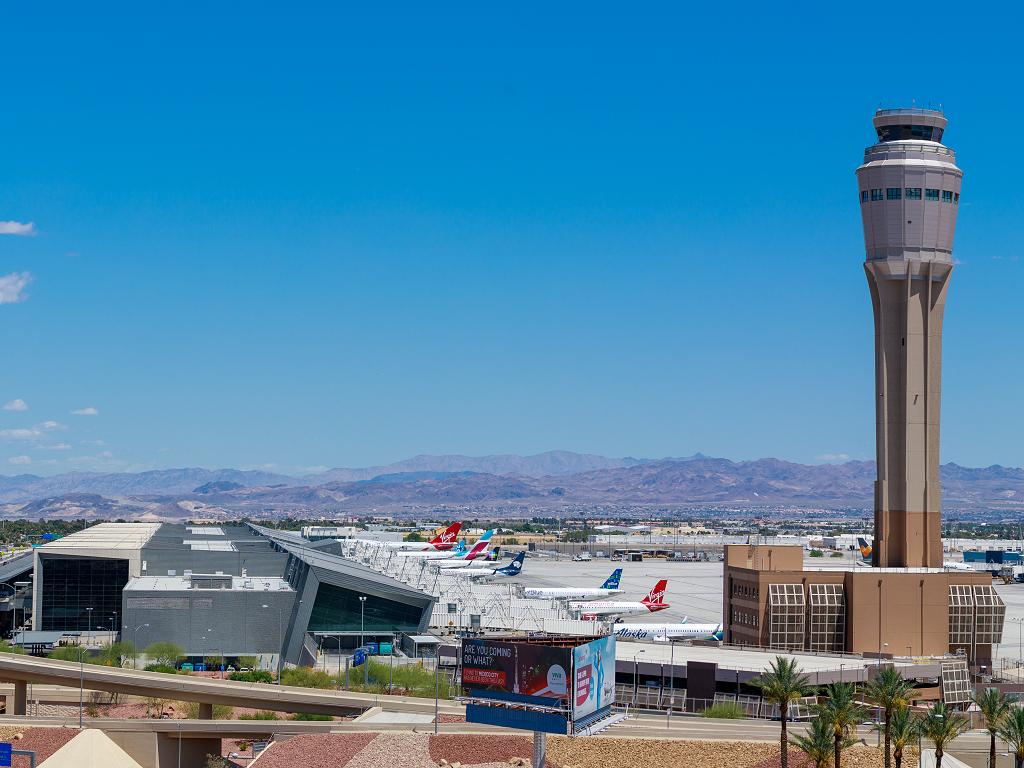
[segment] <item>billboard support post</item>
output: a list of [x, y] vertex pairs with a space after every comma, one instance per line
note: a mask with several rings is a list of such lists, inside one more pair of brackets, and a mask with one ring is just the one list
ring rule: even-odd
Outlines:
[[547, 734], [543, 732], [535, 731], [533, 735], [533, 757], [532, 766], [539, 768], [544, 768], [546, 757], [546, 742]]

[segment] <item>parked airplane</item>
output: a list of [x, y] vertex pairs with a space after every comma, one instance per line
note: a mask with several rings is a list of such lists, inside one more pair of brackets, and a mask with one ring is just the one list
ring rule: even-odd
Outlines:
[[684, 620], [681, 624], [632, 624], [618, 623], [613, 625], [613, 633], [617, 638], [645, 642], [667, 642], [672, 640], [681, 639], [709, 640], [722, 641], [724, 637], [723, 624], [709, 624], [688, 623]]
[[546, 598], [576, 600], [614, 596], [620, 593], [619, 585], [622, 572], [622, 568], [616, 568], [599, 588], [588, 588], [584, 587], [572, 588], [525, 588], [523, 594], [523, 598]]
[[499, 576], [512, 577], [517, 576], [521, 572], [525, 557], [525, 552], [519, 552], [508, 565], [498, 568], [468, 568], [456, 571], [454, 575], [458, 576], [485, 580]]
[[433, 552], [445, 552], [451, 550], [456, 543], [462, 522], [455, 522], [439, 535], [428, 542], [383, 542], [372, 540], [365, 540], [357, 539], [358, 542], [386, 549], [404, 552], [416, 552], [420, 551]]
[[493, 562], [497, 560], [500, 546], [488, 552], [490, 538], [493, 533], [492, 529], [486, 532], [470, 551], [462, 553], [458, 556], [446, 559], [442, 559], [435, 563], [440, 568], [446, 571], [465, 568], [481, 562]]
[[610, 601], [570, 602], [569, 608], [580, 613], [580, 618], [584, 620], [593, 620], [604, 616], [627, 615], [639, 613], [660, 611], [670, 607], [664, 600], [667, 583], [665, 579], [659, 581], [643, 600], [638, 602]]
[[[462, 550], [458, 552], [443, 553], [439, 552], [429, 552], [395, 553], [400, 556], [424, 558], [431, 561], [438, 561], [437, 564], [446, 567], [462, 567], [477, 559], [485, 556], [490, 546], [490, 540], [494, 533], [493, 529], [486, 531], [468, 551]], [[457, 564], [452, 566], [453, 562]]]

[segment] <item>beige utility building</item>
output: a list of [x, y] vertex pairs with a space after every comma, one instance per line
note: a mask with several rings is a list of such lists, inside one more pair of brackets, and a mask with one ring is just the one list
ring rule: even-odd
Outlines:
[[724, 613], [727, 642], [792, 650], [930, 655], [961, 652], [980, 665], [992, 657], [992, 646], [1001, 641], [1005, 609], [987, 574], [943, 569], [939, 467], [942, 330], [943, 314], [953, 267], [952, 250], [962, 177], [952, 150], [940, 143], [948, 121], [940, 111], [921, 109], [878, 110], [873, 120], [878, 142], [867, 148], [857, 175], [866, 253], [865, 267], [874, 313], [877, 480], [874, 487], [875, 529], [871, 566], [848, 569], [804, 569], [801, 546], [730, 545], [726, 547]]

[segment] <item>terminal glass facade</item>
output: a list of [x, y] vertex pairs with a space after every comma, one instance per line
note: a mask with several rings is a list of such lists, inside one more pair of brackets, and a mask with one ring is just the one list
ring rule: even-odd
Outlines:
[[971, 646], [973, 640], [974, 618], [974, 602], [971, 585], [949, 585], [949, 646]]
[[980, 644], [996, 644], [1001, 642], [1003, 626], [1005, 617], [1005, 605], [992, 586], [974, 586], [975, 610], [975, 643]]
[[804, 646], [806, 615], [806, 602], [802, 584], [771, 584], [769, 594], [769, 645], [773, 648], [787, 650], [803, 650]]
[[349, 632], [360, 631], [362, 627], [367, 631], [415, 631], [419, 629], [422, 611], [419, 607], [368, 594], [361, 613], [360, 594], [348, 589], [322, 583], [318, 587], [316, 597], [308, 625], [308, 631], [336, 631]]
[[43, 582], [40, 629], [44, 631], [86, 631], [100, 627], [116, 629], [120, 627], [121, 611], [121, 592], [129, 580], [128, 561], [117, 559], [61, 557], [41, 557]]
[[810, 584], [809, 588], [810, 596], [810, 637], [809, 650], [813, 652], [842, 652], [845, 647], [845, 593], [843, 584]]

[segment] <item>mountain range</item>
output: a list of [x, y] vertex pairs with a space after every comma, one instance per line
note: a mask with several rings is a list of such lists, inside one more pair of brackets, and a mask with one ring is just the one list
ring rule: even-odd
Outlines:
[[[769, 458], [742, 462], [700, 455], [663, 459], [611, 458], [559, 450], [530, 456], [500, 455], [479, 457], [423, 455], [389, 465], [354, 469], [340, 468], [302, 477], [258, 471], [188, 468], [129, 473], [74, 473], [45, 477], [30, 475], [0, 476], [0, 502], [6, 515], [37, 517], [85, 514], [94, 509], [96, 517], [184, 517], [203, 514], [228, 515], [231, 511], [311, 515], [372, 510], [425, 511], [435, 507], [520, 505], [553, 510], [581, 505], [784, 505], [834, 507], [871, 507], [875, 469], [873, 461], [850, 461], [840, 464], [806, 465]], [[941, 467], [944, 501], [949, 507], [1014, 509], [1024, 502], [1024, 469], [1003, 467], [969, 468], [950, 463]]]

